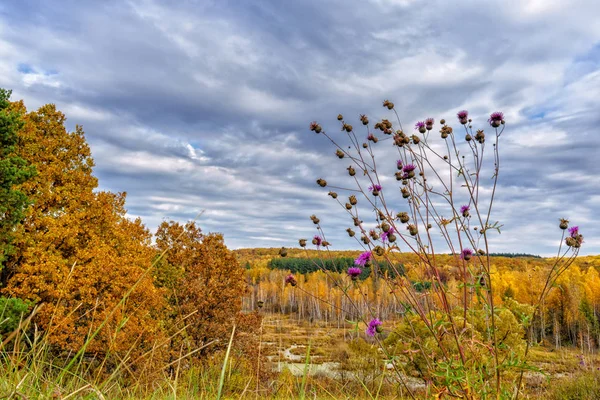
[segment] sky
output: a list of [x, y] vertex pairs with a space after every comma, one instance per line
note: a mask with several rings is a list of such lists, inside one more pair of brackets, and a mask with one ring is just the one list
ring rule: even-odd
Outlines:
[[[394, 102], [405, 131], [426, 117], [445, 118], [458, 131], [457, 110], [468, 109], [475, 128], [490, 130], [486, 120], [491, 112], [503, 111], [506, 123], [500, 142], [501, 167], [492, 218], [503, 225], [501, 233], [491, 235], [492, 251], [553, 255], [561, 238], [557, 219], [568, 218], [586, 238], [580, 254], [600, 254], [600, 128], [600, 24], [593, 23], [600, 10], [598, 0], [456, 1], [382, 0], [125, 1], [7, 0], [0, 3], [0, 87], [13, 89], [13, 99], [23, 99], [30, 110], [51, 102], [67, 115], [69, 129], [82, 124], [96, 164], [95, 171], [101, 190], [126, 191], [128, 216], [141, 218], [152, 231], [164, 220], [188, 221], [195, 218], [204, 232], [222, 232], [230, 248], [296, 246], [299, 238], [311, 238], [317, 231], [308, 216], [317, 213], [332, 249], [360, 248], [344, 231], [353, 224], [343, 208], [314, 183], [318, 177], [345, 188], [352, 183], [346, 175], [348, 160], [337, 160], [332, 143], [307, 129], [314, 119], [340, 143], [347, 139], [335, 117], [340, 113], [357, 128], [361, 113], [373, 120], [396, 117], [381, 105], [386, 98]], [[384, 193], [395, 211], [405, 210], [393, 173], [396, 160], [389, 140], [378, 145]], [[365, 223], [371, 222], [365, 209]]]

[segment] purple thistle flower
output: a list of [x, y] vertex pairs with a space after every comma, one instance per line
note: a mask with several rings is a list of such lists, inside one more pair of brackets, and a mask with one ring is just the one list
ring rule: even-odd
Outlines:
[[502, 112], [495, 112], [491, 114], [489, 119], [488, 120], [491, 126], [496, 127], [498, 127], [501, 123], [504, 118], [504, 116]]
[[421, 121], [418, 121], [415, 125], [415, 129], [420, 130], [418, 129], [425, 128], [425, 122]]
[[372, 256], [372, 255], [371, 251], [368, 251], [361, 253], [358, 258], [355, 259], [355, 264], [361, 266], [365, 266], [367, 262], [369, 262]]
[[412, 164], [408, 164], [404, 166], [402, 170], [403, 170], [403, 172], [407, 173], [415, 170], [417, 168]]
[[296, 286], [297, 284], [297, 282], [293, 274], [290, 273], [286, 278], [285, 281], [286, 284], [290, 284], [292, 286]]
[[348, 275], [353, 279], [351, 280], [356, 280], [357, 278], [362, 272], [361, 268], [355, 267], [350, 267], [347, 271]]
[[383, 232], [381, 236], [382, 241], [386, 241], [389, 235], [393, 234], [395, 232], [393, 227], [390, 227], [388, 231], [387, 232]]
[[579, 231], [579, 227], [578, 226], [574, 226], [570, 228], [569, 227], [568, 231], [571, 237], [576, 237], [578, 235]]
[[323, 240], [319, 235], [315, 235], [312, 242], [318, 247], [320, 246]]
[[427, 118], [425, 121], [425, 125], [427, 130], [431, 130], [433, 127], [434, 123], [434, 119], [432, 118]]
[[468, 111], [466, 110], [462, 110], [457, 113], [457, 117], [458, 117], [460, 123], [464, 125], [465, 124], [467, 124], [468, 120]]
[[469, 211], [470, 209], [468, 205], [464, 205], [460, 207], [460, 212], [464, 217], [468, 217], [469, 215]]
[[468, 117], [468, 111], [466, 110], [462, 110], [457, 113], [457, 117], [460, 119], [463, 119]]
[[466, 248], [462, 250], [460, 258], [463, 260], [468, 261], [471, 257], [473, 254], [473, 250], [469, 249], [470, 248]]
[[372, 337], [382, 329], [378, 327], [382, 326], [382, 323], [379, 319], [375, 318], [370, 321], [367, 328], [366, 333], [368, 336], [372, 336]]
[[371, 191], [381, 191], [382, 189], [381, 185], [377, 184], [375, 184], [373, 185], [368, 188], [370, 192]]

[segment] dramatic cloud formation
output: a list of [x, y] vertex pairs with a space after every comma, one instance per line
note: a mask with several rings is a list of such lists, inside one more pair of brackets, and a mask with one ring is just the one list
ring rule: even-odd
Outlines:
[[[559, 238], [558, 217], [566, 217], [581, 226], [586, 241], [583, 253], [600, 253], [600, 168], [596, 158], [600, 147], [600, 24], [585, 22], [600, 12], [597, 0], [459, 1], [424, 2], [407, 0], [338, 1], [194, 1], [166, 2], [142, 0], [100, 2], [25, 0], [4, 2], [0, 6], [0, 86], [10, 88], [32, 108], [51, 101], [67, 114], [70, 125], [83, 124], [97, 165], [95, 170], [102, 189], [128, 192], [128, 210], [153, 229], [164, 219], [189, 220], [206, 209], [199, 222], [204, 230], [223, 232], [230, 247], [295, 246], [299, 237], [312, 237], [315, 228], [307, 216], [318, 214], [335, 249], [358, 247], [344, 234], [351, 221], [314, 181], [321, 176], [332, 182], [343, 182], [345, 163], [337, 161], [327, 140], [308, 131], [309, 121], [319, 120], [327, 131], [339, 130], [335, 116], [340, 112], [357, 125], [359, 113], [366, 113], [373, 120], [387, 116], [380, 101], [393, 99], [406, 127], [427, 117], [453, 119], [457, 110], [466, 108], [482, 127], [491, 111], [504, 111], [508, 127], [502, 138], [502, 172], [495, 216], [504, 226], [502, 234], [494, 238], [494, 250], [551, 255]], [[392, 172], [396, 158], [389, 160]]]

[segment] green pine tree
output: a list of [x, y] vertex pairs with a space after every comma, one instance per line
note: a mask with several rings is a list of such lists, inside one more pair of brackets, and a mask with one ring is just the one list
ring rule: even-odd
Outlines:
[[18, 142], [18, 131], [24, 125], [20, 114], [11, 108], [10, 96], [12, 91], [0, 88], [0, 271], [6, 259], [13, 251], [12, 243], [14, 229], [23, 219], [24, 211], [28, 204], [28, 200], [24, 193], [14, 189], [15, 185], [21, 184], [35, 174], [35, 169], [27, 164], [25, 160], [15, 154], [15, 147]]

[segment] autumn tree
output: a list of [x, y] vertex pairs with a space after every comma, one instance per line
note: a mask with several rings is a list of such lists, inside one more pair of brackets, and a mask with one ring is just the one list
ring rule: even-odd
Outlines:
[[15, 227], [23, 219], [23, 212], [28, 202], [27, 195], [14, 187], [32, 177], [35, 170], [22, 158], [15, 154], [15, 148], [18, 142], [18, 131], [23, 125], [21, 114], [11, 106], [10, 97], [11, 91], [0, 88], [0, 272], [7, 256], [13, 252], [12, 240]]
[[136, 348], [133, 354], [148, 352], [162, 335], [155, 311], [162, 308], [163, 297], [161, 291], [155, 287], [149, 272], [154, 254], [151, 244], [151, 235], [139, 220], [132, 221], [126, 218], [125, 194], [96, 191], [97, 179], [92, 175], [93, 161], [81, 127], [77, 126], [73, 133], [65, 129], [65, 116], [52, 105], [46, 105], [34, 112], [27, 113], [22, 102], [13, 106], [23, 115], [25, 123], [20, 132], [20, 143], [16, 150], [17, 155], [36, 167], [38, 172], [37, 176], [19, 185], [18, 189], [33, 201], [33, 206], [26, 211], [24, 222], [15, 233], [15, 252], [6, 262], [5, 285], [2, 294], [18, 297], [44, 305], [36, 316], [36, 324], [44, 332], [49, 343], [63, 350], [78, 351], [96, 330], [100, 329], [99, 333], [87, 348], [88, 352], [104, 355]]
[[159, 252], [165, 254], [155, 273], [157, 285], [166, 288], [172, 325], [176, 330], [185, 327], [187, 338], [186, 346], [191, 350], [200, 348], [209, 344], [200, 354], [206, 354], [220, 347], [226, 346], [226, 339], [231, 332], [233, 324], [237, 322], [241, 332], [253, 329], [259, 319], [240, 316], [242, 295], [247, 291], [245, 271], [239, 264], [235, 256], [225, 245], [221, 234], [203, 234], [194, 223], [181, 224], [172, 221], [161, 223], [156, 234], [156, 245]]

